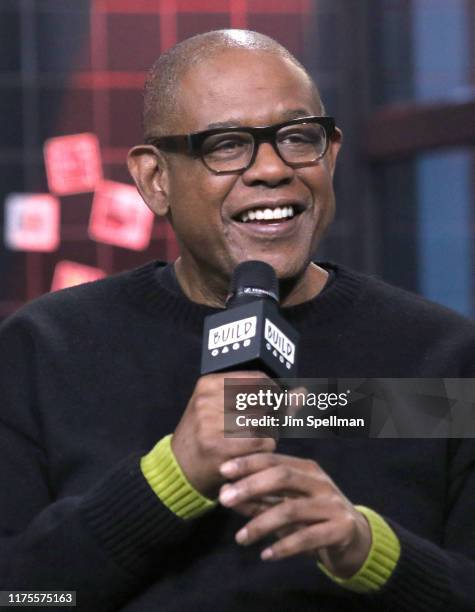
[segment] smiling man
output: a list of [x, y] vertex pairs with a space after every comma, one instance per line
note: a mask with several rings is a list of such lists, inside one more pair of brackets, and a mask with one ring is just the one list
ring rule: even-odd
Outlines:
[[[345, 438], [310, 440], [224, 437], [223, 398], [224, 374], [199, 375], [203, 319], [224, 306], [232, 271], [240, 262], [259, 259], [273, 266], [279, 279], [284, 317], [301, 332], [300, 376], [310, 378], [345, 377], [475, 377], [475, 326], [456, 314], [342, 266], [312, 262], [313, 253], [334, 215], [333, 175], [342, 136], [331, 117], [326, 116], [318, 91], [304, 68], [278, 43], [253, 31], [227, 30], [197, 35], [166, 52], [152, 68], [145, 90], [144, 143], [129, 151], [128, 167], [148, 207], [171, 222], [181, 249], [175, 263], [149, 263], [136, 270], [43, 297], [19, 311], [0, 329], [1, 446], [0, 481], [8, 492], [0, 507], [0, 588], [76, 590], [79, 610], [136, 610], [315, 611], [358, 610], [423, 612], [441, 609], [466, 610], [475, 608], [475, 449], [471, 440], [370, 440]], [[261, 372], [232, 372], [225, 376], [269, 381]]]
[[[307, 73], [287, 51], [265, 37], [236, 32], [192, 39], [182, 48], [159, 60], [148, 84], [145, 117], [146, 140], [159, 148], [146, 153], [141, 147], [132, 151], [129, 165], [144, 198], [157, 215], [169, 215], [181, 247], [181, 256], [176, 266], [177, 277], [187, 296], [194, 301], [222, 306], [227, 294], [230, 274], [239, 262], [251, 259], [264, 260], [274, 267], [280, 279], [290, 280], [285, 304], [308, 300], [321, 290], [327, 279], [327, 272], [316, 266], [309, 266], [312, 253], [334, 214], [332, 178], [341, 138], [340, 132], [324, 114], [319, 94]], [[180, 77], [172, 95], [161, 104], [156, 103], [156, 89], [170, 77], [167, 73], [185, 50], [190, 61], [176, 69]], [[175, 149], [186, 149], [188, 141], [170, 135], [193, 134], [193, 154], [166, 154]], [[269, 126], [268, 132], [227, 132], [225, 130]], [[149, 180], [157, 162], [161, 177]], [[218, 52], [215, 45], [220, 36], [224, 46]], [[171, 112], [170, 97], [174, 104]]]

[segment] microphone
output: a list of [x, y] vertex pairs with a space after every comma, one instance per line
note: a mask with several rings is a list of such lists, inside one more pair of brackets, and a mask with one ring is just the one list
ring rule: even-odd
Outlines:
[[299, 333], [279, 315], [279, 287], [274, 269], [263, 261], [247, 261], [238, 265], [233, 272], [229, 294], [224, 311], [205, 317], [201, 365], [201, 374], [239, 369], [261, 370], [273, 378], [293, 378], [297, 376], [297, 353]]

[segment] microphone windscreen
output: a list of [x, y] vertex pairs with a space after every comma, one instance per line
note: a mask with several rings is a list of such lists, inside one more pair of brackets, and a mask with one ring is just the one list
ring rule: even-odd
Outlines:
[[257, 299], [263, 297], [268, 297], [279, 303], [279, 287], [277, 278], [274, 269], [268, 264], [262, 261], [255, 261], [251, 260], [240, 263], [233, 272], [230, 284], [230, 298], [243, 297], [253, 297]]

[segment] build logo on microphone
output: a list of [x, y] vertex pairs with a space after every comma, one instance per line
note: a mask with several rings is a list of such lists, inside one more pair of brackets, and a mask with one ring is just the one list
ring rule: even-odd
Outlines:
[[266, 317], [265, 324], [264, 335], [267, 343], [266, 347], [269, 351], [273, 346], [274, 352], [276, 352], [284, 359], [292, 364], [295, 362], [295, 344], [275, 325], [268, 319]]
[[235, 350], [241, 348], [241, 342], [244, 347], [249, 346], [252, 338], [256, 336], [257, 316], [252, 316], [246, 318], [231, 322], [209, 330], [208, 341], [208, 348], [213, 356], [223, 353], [229, 352], [229, 345]]

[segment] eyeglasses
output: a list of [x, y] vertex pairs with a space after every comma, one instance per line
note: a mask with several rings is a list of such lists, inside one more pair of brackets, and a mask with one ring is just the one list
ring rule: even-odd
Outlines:
[[254, 163], [259, 145], [264, 142], [269, 142], [282, 160], [291, 167], [297, 168], [314, 164], [324, 156], [328, 148], [330, 140], [335, 131], [335, 118], [311, 116], [297, 119], [265, 127], [249, 127], [217, 128], [189, 134], [147, 138], [145, 143], [153, 145], [160, 149], [172, 152], [180, 152], [200, 158], [208, 169], [215, 174], [234, 173], [243, 172]]

